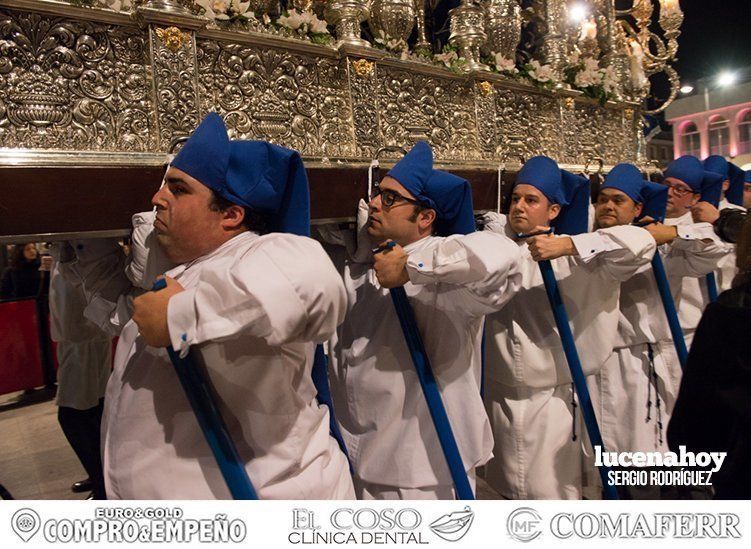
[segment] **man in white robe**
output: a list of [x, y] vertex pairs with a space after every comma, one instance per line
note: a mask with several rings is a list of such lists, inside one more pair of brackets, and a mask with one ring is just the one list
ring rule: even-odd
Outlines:
[[[165, 348], [170, 345], [183, 356], [189, 352], [210, 381], [218, 407], [259, 499], [311, 499], [352, 498], [354, 494], [346, 458], [329, 432], [329, 410], [318, 405], [311, 373], [315, 344], [329, 338], [343, 317], [346, 298], [340, 277], [318, 243], [302, 236], [309, 230], [308, 189], [303, 165], [298, 153], [263, 142], [230, 141], [221, 118], [214, 113], [207, 116], [174, 160], [161, 189], [153, 196], [155, 240], [176, 267], [166, 272], [167, 288], [132, 298], [130, 282], [123, 275], [124, 260], [110, 241], [77, 242], [75, 268], [90, 296], [87, 314], [120, 335], [114, 369], [107, 389], [102, 442], [107, 496], [112, 499], [199, 499], [228, 498], [230, 493], [178, 380]], [[274, 233], [259, 235], [263, 224]]]
[[[702, 222], [715, 223], [719, 217], [721, 211], [727, 209], [737, 209], [745, 211], [743, 203], [744, 172], [734, 164], [728, 161], [723, 156], [713, 155], [703, 161], [705, 170], [719, 174], [723, 177], [722, 186], [722, 198], [716, 208], [707, 202], [699, 202], [692, 210], [693, 221], [697, 223]], [[737, 273], [736, 258], [736, 245], [731, 243], [726, 243], [727, 252], [718, 262], [716, 272], [718, 292], [729, 290]]]
[[[683, 156], [671, 162], [666, 169], [664, 182], [669, 188], [665, 224], [677, 227], [679, 237], [685, 235], [701, 233], [701, 238], [717, 238], [710, 223], [695, 223], [692, 211], [700, 211], [704, 202], [719, 201], [721, 190], [722, 175], [705, 170], [698, 158], [690, 156]], [[690, 349], [694, 333], [705, 307], [709, 302], [705, 277], [686, 276], [671, 287], [680, 322], [686, 341], [686, 346]], [[725, 254], [732, 252], [732, 245], [725, 244]], [[715, 259], [713, 270], [717, 268], [719, 259]], [[671, 277], [678, 274], [669, 273]]]
[[[596, 377], [596, 384], [591, 384], [592, 396], [605, 447], [610, 452], [643, 452], [668, 451], [666, 430], [677, 396], [682, 372], [661, 300], [652, 266], [644, 265], [630, 278], [621, 283], [618, 331], [612, 354]], [[645, 181], [637, 167], [630, 164], [619, 164], [606, 177], [596, 202], [596, 227], [602, 228], [631, 224], [638, 220], [658, 220], [664, 218], [668, 187]], [[684, 230], [680, 236], [675, 226], [653, 223], [645, 226], [661, 246], [660, 251], [670, 282], [679, 284], [683, 276], [703, 277], [725, 251], [717, 238], [699, 238], [701, 233]], [[630, 498], [659, 498], [659, 487], [622, 487]]]
[[[353, 463], [355, 487], [359, 499], [453, 499], [454, 486], [388, 289], [402, 285], [409, 298], [471, 486], [474, 487], [474, 470], [491, 458], [492, 436], [480, 394], [481, 372], [481, 334], [484, 314], [499, 310], [519, 287], [518, 247], [504, 236], [487, 232], [475, 232], [470, 186], [465, 180], [432, 168], [432, 152], [426, 143], [420, 141], [388, 174], [375, 189], [367, 208], [361, 202], [357, 244], [350, 242], [350, 254], [342, 268], [349, 300], [348, 313], [331, 344], [331, 383], [336, 413]], [[392, 250], [373, 254], [372, 249], [389, 241], [397, 243]], [[339, 242], [351, 235], [338, 234]]]
[[[486, 326], [486, 404], [495, 436], [494, 459], [487, 464], [486, 479], [503, 497], [513, 499], [580, 499], [587, 487], [594, 487], [588, 497], [600, 497], [599, 480], [593, 472], [591, 452], [573, 391], [572, 379], [537, 261], [551, 260], [563, 299], [585, 376], [595, 375], [611, 353], [617, 330], [620, 284], [652, 259], [656, 244], [649, 232], [639, 227], [617, 226], [586, 233], [589, 204], [589, 181], [562, 170], [548, 157], [535, 157], [527, 162], [517, 176], [509, 216], [488, 213], [486, 229], [503, 233], [514, 239], [522, 255], [522, 288], [500, 312], [488, 316]], [[552, 224], [562, 235], [525, 236], [547, 230]]]

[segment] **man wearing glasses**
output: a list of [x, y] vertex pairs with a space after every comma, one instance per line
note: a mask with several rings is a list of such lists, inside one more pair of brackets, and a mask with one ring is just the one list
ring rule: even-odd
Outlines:
[[[420, 141], [388, 174], [374, 190], [367, 206], [361, 201], [357, 244], [342, 268], [349, 301], [347, 315], [331, 347], [331, 378], [334, 406], [353, 465], [356, 495], [361, 499], [454, 499], [451, 477], [389, 293], [390, 288], [404, 286], [416, 319], [470, 483], [474, 484], [474, 469], [490, 459], [494, 443], [480, 393], [481, 371], [481, 336], [484, 315], [500, 309], [520, 285], [518, 246], [505, 236], [486, 232], [475, 232], [470, 185], [463, 179], [432, 168], [432, 151], [426, 143]], [[387, 242], [397, 243], [386, 250]]]
[[[665, 224], [671, 227], [674, 232], [674, 237], [687, 241], [703, 242], [706, 247], [719, 246], [723, 254], [730, 250], [720, 241], [710, 223], [695, 223], [691, 211], [701, 208], [702, 199], [715, 194], [718, 199], [721, 192], [722, 176], [705, 170], [701, 162], [697, 158], [690, 156], [683, 156], [671, 162], [666, 169], [663, 184], [668, 186], [668, 199]], [[668, 271], [671, 283], [671, 289], [680, 321], [686, 340], [686, 345], [690, 348], [694, 332], [705, 307], [709, 302], [704, 281], [699, 277], [717, 267], [720, 257], [716, 257], [711, 269], [700, 268], [694, 273], [682, 274]]]

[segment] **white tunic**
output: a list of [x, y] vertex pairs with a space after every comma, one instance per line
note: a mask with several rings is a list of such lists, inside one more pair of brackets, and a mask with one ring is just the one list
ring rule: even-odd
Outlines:
[[112, 346], [110, 337], [83, 316], [87, 301], [80, 280], [73, 276], [66, 276], [62, 273], [66, 268], [66, 264], [55, 261], [50, 274], [49, 298], [51, 337], [57, 344], [57, 357], [58, 361], [56, 402], [57, 406], [86, 410], [98, 405], [100, 399], [104, 396], [111, 369]]
[[[581, 415], [573, 416], [571, 376], [544, 286], [538, 263], [533, 260], [525, 241], [517, 241], [522, 254], [522, 288], [500, 312], [488, 316], [486, 326], [487, 393], [486, 400], [495, 438], [495, 458], [488, 464], [486, 480], [506, 498], [541, 499], [581, 498], [591, 467], [591, 461], [586, 454], [589, 450]], [[596, 374], [611, 354], [618, 327], [620, 284], [649, 262], [656, 248], [655, 241], [645, 229], [629, 226], [619, 226], [571, 237], [579, 255], [562, 257], [552, 261], [585, 376]], [[505, 215], [488, 214], [486, 228], [511, 235]]]
[[690, 261], [680, 263], [688, 270], [682, 272], [668, 271], [671, 279], [681, 278], [680, 282], [671, 285], [671, 289], [678, 312], [679, 319], [689, 348], [696, 328], [706, 306], [709, 302], [705, 275], [717, 269], [719, 261], [732, 251], [733, 246], [720, 240], [710, 223], [694, 223], [690, 211], [677, 218], [667, 218], [664, 224], [676, 226], [681, 239], [673, 242], [680, 246], [682, 239], [690, 249], [694, 245], [690, 243], [700, 240], [709, 240], [713, 242], [714, 253], [699, 256], [693, 255]]
[[[363, 254], [361, 262], [351, 257], [342, 268], [349, 301], [347, 316], [332, 342], [331, 383], [334, 406], [358, 479], [368, 483], [403, 488], [417, 488], [452, 485], [451, 477], [402, 332], [388, 288], [381, 287], [372, 268], [370, 254]], [[404, 287], [415, 315], [466, 470], [482, 465], [490, 458], [493, 444], [491, 432], [480, 395], [481, 367], [480, 353], [483, 315], [500, 309], [519, 287], [518, 247], [506, 237], [489, 232], [477, 232], [466, 236], [428, 237], [404, 247], [408, 255], [407, 270], [410, 280]], [[361, 242], [359, 248], [367, 250], [368, 244]]]
[[[184, 354], [192, 345], [192, 354], [210, 379], [222, 415], [260, 499], [352, 498], [353, 492], [346, 459], [329, 433], [328, 409], [318, 406], [311, 373], [314, 344], [330, 337], [344, 313], [345, 295], [340, 278], [319, 245], [310, 239], [282, 234], [260, 236], [246, 231], [201, 258], [166, 272], [187, 289], [170, 299], [168, 321], [174, 348]], [[203, 499], [231, 497], [164, 349], [149, 348], [138, 334], [138, 327], [130, 320], [123, 328], [117, 350], [114, 371], [107, 390], [102, 443], [107, 495], [113, 499]]]
[[[645, 265], [621, 285], [619, 326], [613, 353], [597, 376], [597, 385], [592, 393], [605, 446], [608, 451], [668, 451], [666, 430], [678, 392], [682, 373], [651, 264]], [[681, 285], [683, 278], [703, 276], [712, 266], [722, 248], [717, 239], [704, 239], [706, 227], [688, 225], [680, 228], [679, 235], [672, 243], [661, 247], [660, 251], [671, 287]], [[652, 365], [649, 359], [650, 347], [652, 352]]]

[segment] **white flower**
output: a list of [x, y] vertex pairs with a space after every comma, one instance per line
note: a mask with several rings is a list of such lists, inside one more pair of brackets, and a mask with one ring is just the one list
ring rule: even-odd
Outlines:
[[597, 60], [592, 58], [586, 58], [583, 60], [584, 70], [589, 71], [591, 71], [595, 72], [599, 70], [599, 65]]
[[264, 12], [262, 19], [262, 20], [265, 25], [269, 25], [271, 23], [271, 19], [269, 15], [265, 13]]
[[321, 34], [328, 34], [328, 30], [326, 21], [320, 19], [316, 16], [314, 12], [310, 11], [303, 12], [303, 16], [310, 29], [310, 32]]
[[442, 54], [435, 54], [434, 58], [443, 63], [446, 67], [450, 68], [453, 62], [458, 60], [458, 54], [454, 51], [450, 51]]
[[204, 9], [204, 17], [212, 21], [216, 19], [216, 14], [212, 6], [215, 4], [215, 0], [195, 0], [195, 3]]
[[594, 70], [585, 69], [578, 72], [577, 73], [574, 80], [574, 84], [579, 87], [586, 87], [598, 85], [602, 82], [602, 76], [598, 70], [592, 71]]
[[288, 28], [293, 30], [297, 30], [301, 28], [305, 23], [303, 16], [296, 9], [292, 9], [288, 11], [288, 16], [282, 16], [276, 21], [281, 25]]
[[576, 50], [574, 50], [570, 56], [569, 60], [569, 64], [572, 65], [576, 65], [579, 63], [580, 59], [580, 52]]
[[529, 72], [530, 77], [542, 83], [551, 82], [554, 80], [555, 74], [552, 66], [548, 65], [541, 65], [539, 61], [535, 60], [531, 60], [530, 64], [532, 68]]
[[513, 60], [506, 58], [500, 53], [496, 53], [494, 57], [496, 69], [500, 72], [515, 73], [519, 72], [515, 65], [515, 63]]

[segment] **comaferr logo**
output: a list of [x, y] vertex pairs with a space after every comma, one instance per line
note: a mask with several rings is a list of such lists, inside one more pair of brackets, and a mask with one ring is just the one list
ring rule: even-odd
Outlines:
[[529, 542], [539, 537], [542, 532], [542, 520], [540, 514], [534, 509], [527, 507], [523, 507], [512, 512], [507, 519], [506, 525], [508, 534], [515, 540], [523, 542]]
[[443, 515], [429, 525], [432, 532], [444, 540], [453, 542], [459, 540], [464, 537], [472, 525], [474, 518], [474, 513], [467, 505], [463, 511]]
[[622, 539], [660, 539], [664, 538], [683, 539], [724, 539], [741, 537], [739, 516], [732, 513], [674, 513], [636, 514], [622, 513], [618, 514], [602, 513], [558, 513], [551, 519], [550, 528], [553, 535], [560, 539], [568, 539], [574, 537], [585, 539], [599, 538]]

